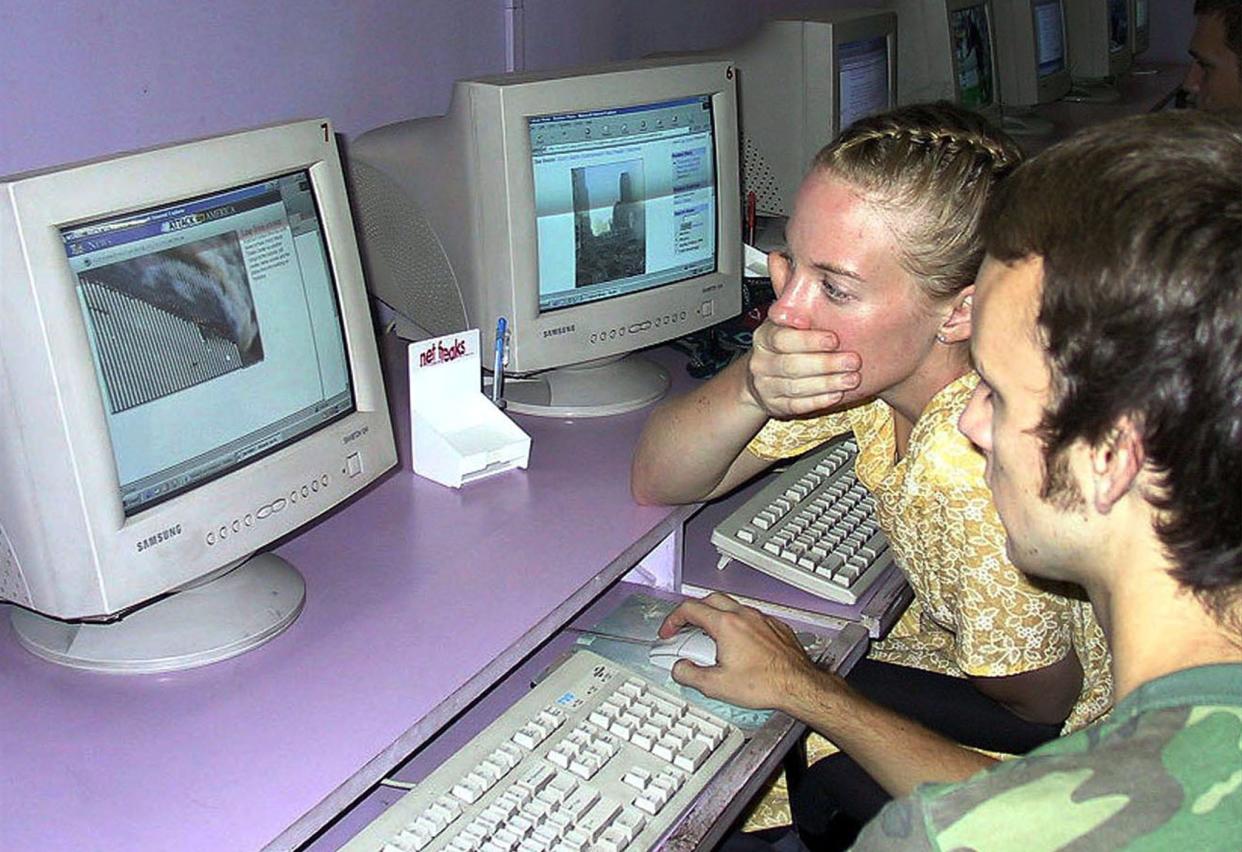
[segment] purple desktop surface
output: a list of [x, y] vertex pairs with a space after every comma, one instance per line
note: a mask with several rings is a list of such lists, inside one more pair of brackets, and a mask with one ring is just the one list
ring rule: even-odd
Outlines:
[[[575, 422], [518, 418], [533, 439], [529, 471], [511, 471], [454, 491], [400, 470], [277, 548], [307, 579], [306, 609], [288, 631], [254, 652], [200, 669], [159, 676], [111, 676], [74, 671], [39, 660], [18, 646], [6, 616], [0, 623], [0, 837], [5, 848], [174, 849], [250, 849], [293, 846], [309, 837], [543, 641], [683, 521], [689, 510], [639, 507], [627, 490], [630, 454], [647, 411], [599, 420]], [[394, 411], [405, 405], [401, 391], [391, 394]]]

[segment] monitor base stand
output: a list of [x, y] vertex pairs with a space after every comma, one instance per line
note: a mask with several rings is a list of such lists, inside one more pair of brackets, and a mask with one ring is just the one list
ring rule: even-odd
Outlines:
[[1027, 108], [1009, 108], [1003, 113], [1001, 129], [1012, 136], [1050, 136], [1055, 132], [1056, 126], [1052, 121]]
[[538, 416], [564, 418], [584, 418], [609, 416], [634, 411], [652, 404], [664, 396], [670, 386], [670, 378], [667, 370], [644, 357], [634, 354], [547, 371], [530, 377], [504, 379], [503, 392], [508, 412]]
[[1108, 79], [1091, 80], [1087, 79], [1074, 79], [1071, 90], [1063, 97], [1064, 101], [1094, 104], [1114, 104], [1119, 102], [1121, 98], [1120, 92], [1112, 80]]
[[247, 559], [235, 568], [199, 584], [168, 595], [132, 611], [113, 622], [65, 622], [15, 608], [10, 619], [20, 642], [31, 652], [47, 660], [73, 668], [112, 673], [159, 673], [196, 667], [235, 656], [266, 642], [287, 628], [301, 612], [305, 598], [305, 584], [301, 575], [286, 561], [269, 553]]

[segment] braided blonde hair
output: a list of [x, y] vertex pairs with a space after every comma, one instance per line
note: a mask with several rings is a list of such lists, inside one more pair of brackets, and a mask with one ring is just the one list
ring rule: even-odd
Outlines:
[[891, 215], [887, 217], [900, 243], [903, 267], [921, 282], [925, 292], [934, 299], [949, 297], [973, 283], [984, 253], [980, 230], [982, 210], [992, 190], [1022, 160], [1022, 152], [1012, 140], [980, 116], [946, 101], [902, 107], [855, 123], [815, 156], [811, 173], [826, 171], [850, 184], [870, 203]]

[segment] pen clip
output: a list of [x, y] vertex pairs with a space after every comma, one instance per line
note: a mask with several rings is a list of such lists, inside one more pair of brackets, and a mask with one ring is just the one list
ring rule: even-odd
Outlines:
[[507, 321], [503, 316], [498, 318], [496, 327], [491, 399], [494, 404], [501, 409], [505, 408], [505, 402], [503, 398], [504, 370], [507, 329]]

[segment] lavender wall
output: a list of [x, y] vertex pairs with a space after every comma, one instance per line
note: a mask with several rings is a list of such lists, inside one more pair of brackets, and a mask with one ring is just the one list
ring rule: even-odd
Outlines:
[[[506, 6], [519, 6], [524, 23], [526, 68], [541, 69], [632, 58], [651, 52], [714, 47], [734, 42], [767, 17], [851, 6], [878, 6], [881, 0], [349, 0], [215, 0], [209, 4], [146, 0], [57, 0], [7, 0], [0, 9], [0, 175], [296, 117], [327, 115], [346, 136], [398, 119], [444, 112], [453, 79], [504, 70]], [[1154, 38], [1147, 61], [1183, 61], [1192, 25], [1191, 0], [1150, 0]]]
[[882, 0], [525, 0], [526, 67], [532, 71], [567, 65], [638, 58], [654, 52], [715, 48], [739, 41], [763, 20], [780, 15], [812, 14], [823, 10], [882, 6]]
[[874, 0], [539, 0], [220, 0], [209, 3], [185, 3], [168, 0], [56, 0], [5, 0], [0, 11], [0, 175], [291, 118], [327, 115], [346, 136], [398, 119], [445, 112], [453, 79], [505, 70], [505, 6], [524, 6], [526, 62], [528, 68], [548, 68], [641, 56], [647, 52], [715, 46], [734, 41], [770, 14], [873, 4]]
[[216, 0], [210, 3], [175, 3], [164, 0], [60, 0], [50, 3], [33, 0], [0, 4], [0, 174], [290, 118], [328, 115], [348, 134], [400, 117], [444, 110], [453, 78], [497, 70], [503, 60], [501, 0], [436, 0], [429, 2], [302, 0]]

